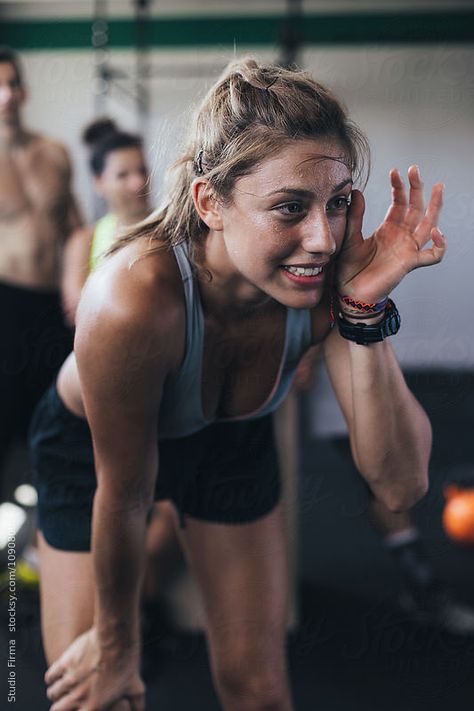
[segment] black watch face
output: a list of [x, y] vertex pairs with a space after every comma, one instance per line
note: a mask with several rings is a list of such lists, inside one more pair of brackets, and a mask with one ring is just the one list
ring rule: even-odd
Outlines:
[[390, 300], [390, 307], [384, 318], [379, 324], [372, 326], [365, 324], [352, 324], [341, 319], [339, 322], [339, 328], [342, 336], [359, 344], [365, 345], [382, 341], [387, 336], [395, 335], [398, 331], [400, 327], [400, 316], [394, 304]]
[[395, 313], [391, 313], [389, 317], [385, 323], [386, 327], [386, 332], [391, 335], [393, 335], [397, 333], [400, 325], [400, 321], [399, 317], [398, 312], [393, 312]]

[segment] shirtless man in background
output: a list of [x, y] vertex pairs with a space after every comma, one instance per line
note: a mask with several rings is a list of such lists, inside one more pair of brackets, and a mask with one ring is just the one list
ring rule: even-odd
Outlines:
[[62, 249], [67, 238], [82, 222], [71, 191], [71, 169], [68, 154], [64, 147], [49, 138], [31, 131], [23, 125], [20, 111], [27, 95], [18, 56], [8, 48], [0, 48], [0, 329], [0, 469], [11, 442], [25, 432], [34, 406], [72, 347], [72, 334], [63, 315], [59, 290]]

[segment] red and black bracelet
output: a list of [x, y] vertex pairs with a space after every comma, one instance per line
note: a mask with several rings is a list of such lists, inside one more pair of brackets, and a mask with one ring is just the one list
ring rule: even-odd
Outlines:
[[356, 314], [373, 314], [374, 316], [382, 313], [386, 308], [388, 301], [388, 297], [385, 297], [381, 302], [366, 303], [345, 295], [338, 294], [339, 300], [348, 306], [354, 309]]

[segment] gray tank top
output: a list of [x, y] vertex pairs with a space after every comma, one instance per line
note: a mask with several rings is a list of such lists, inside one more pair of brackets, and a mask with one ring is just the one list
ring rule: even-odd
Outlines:
[[197, 282], [188, 255], [186, 243], [182, 243], [173, 248], [182, 277], [186, 304], [186, 346], [185, 355], [180, 369], [174, 376], [167, 378], [163, 390], [159, 421], [159, 439], [169, 439], [182, 437], [193, 433], [216, 421], [227, 422], [259, 418], [273, 412], [282, 402], [289, 391], [294, 373], [301, 357], [311, 345], [311, 319], [309, 310], [287, 308], [286, 331], [283, 353], [278, 375], [272, 391], [264, 403], [256, 410], [245, 415], [232, 418], [206, 419], [202, 409], [201, 392], [204, 331], [204, 319]]

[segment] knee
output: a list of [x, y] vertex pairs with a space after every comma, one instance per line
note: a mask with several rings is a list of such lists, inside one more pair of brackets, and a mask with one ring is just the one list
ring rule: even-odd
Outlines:
[[237, 663], [230, 665], [228, 661], [216, 670], [216, 686], [224, 704], [224, 708], [240, 709], [238, 711], [282, 711], [287, 708], [286, 701], [288, 697], [285, 676], [281, 671], [276, 669], [252, 668], [245, 661], [241, 664]]

